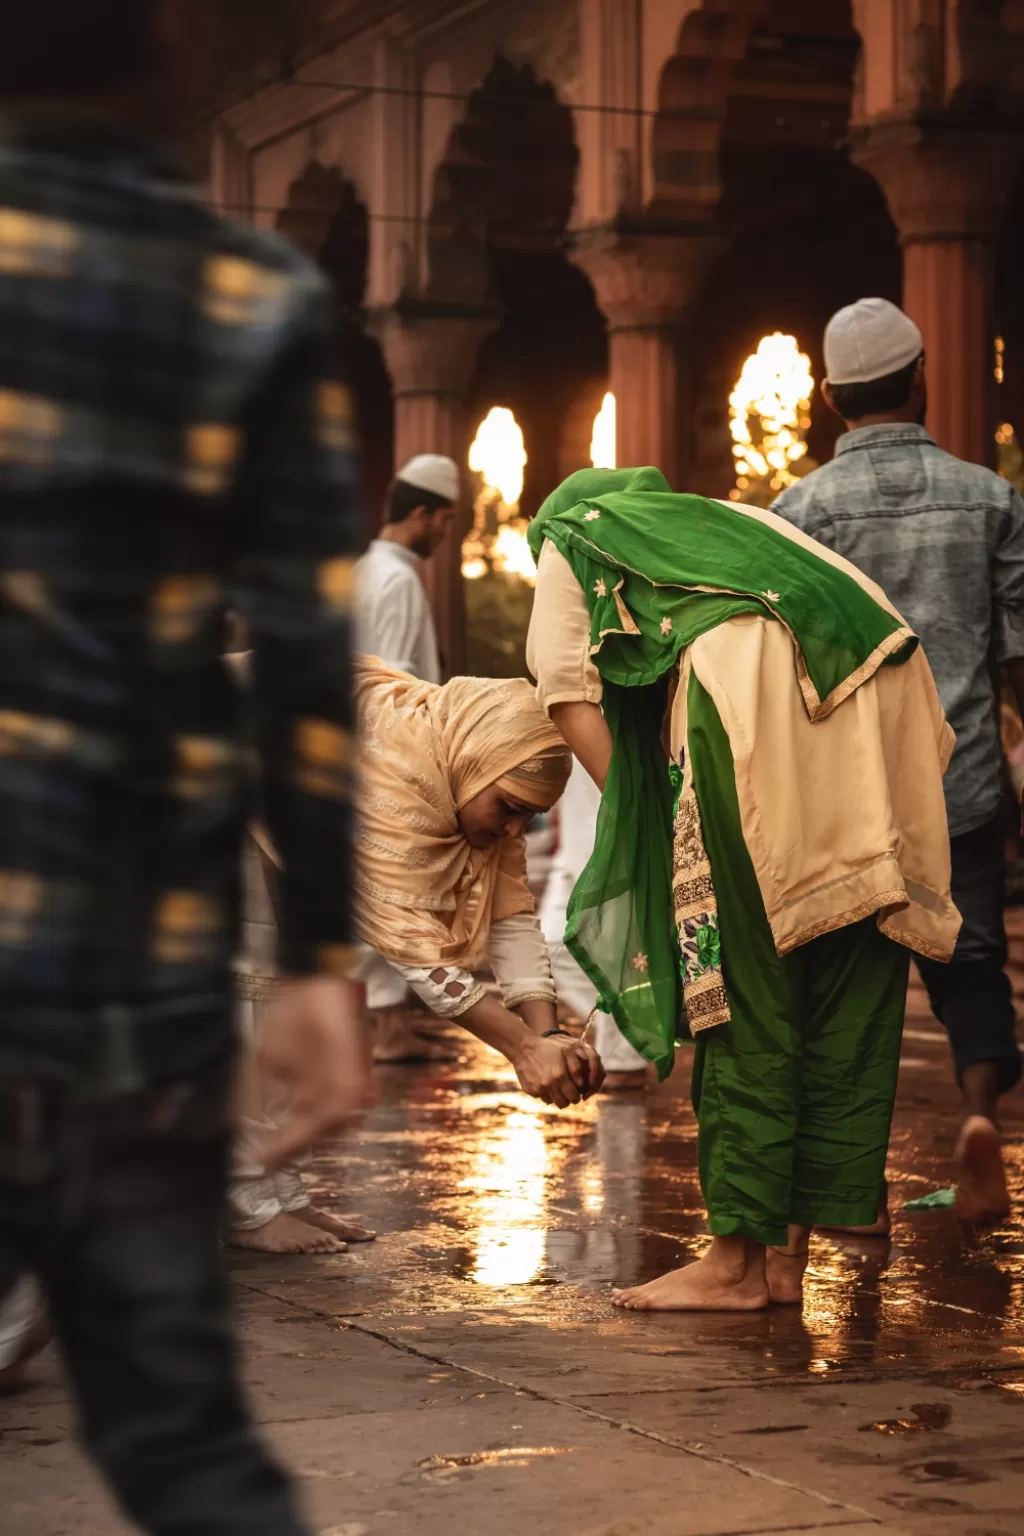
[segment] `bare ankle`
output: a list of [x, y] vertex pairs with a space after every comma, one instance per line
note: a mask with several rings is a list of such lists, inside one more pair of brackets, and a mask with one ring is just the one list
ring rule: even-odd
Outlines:
[[724, 1284], [738, 1285], [749, 1279], [759, 1277], [763, 1280], [765, 1261], [765, 1247], [742, 1237], [723, 1237], [715, 1236], [707, 1257], [716, 1274]]
[[995, 1062], [983, 1062], [964, 1069], [961, 1082], [965, 1118], [979, 1118], [986, 1119], [999, 1128], [1000, 1068]]

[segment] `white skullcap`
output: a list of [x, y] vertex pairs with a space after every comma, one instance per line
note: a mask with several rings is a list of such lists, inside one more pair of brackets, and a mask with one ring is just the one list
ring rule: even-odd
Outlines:
[[897, 372], [913, 363], [924, 351], [923, 337], [916, 324], [895, 304], [880, 298], [866, 298], [838, 311], [827, 325], [824, 340], [824, 352], [827, 376], [830, 383], [836, 385], [868, 383]]
[[418, 489], [431, 493], [449, 503], [457, 503], [460, 493], [460, 476], [456, 463], [449, 457], [433, 454], [422, 454], [414, 457], [399, 471], [397, 479]]

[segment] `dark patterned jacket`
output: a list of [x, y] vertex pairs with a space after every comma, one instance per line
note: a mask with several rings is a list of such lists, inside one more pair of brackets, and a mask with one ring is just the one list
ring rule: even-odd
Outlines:
[[[228, 990], [238, 928], [240, 845], [260, 763], [259, 804], [288, 871], [281, 885], [282, 970], [301, 974], [345, 968], [352, 936], [348, 876], [352, 834], [353, 715], [350, 691], [349, 608], [359, 525], [350, 395], [333, 368], [328, 286], [308, 261], [279, 238], [222, 222], [182, 180], [161, 148], [87, 122], [8, 122], [0, 128], [0, 1001], [84, 1005], [110, 998], [144, 1003]], [[254, 691], [244, 699], [221, 660], [228, 607], [243, 615], [254, 652]]]

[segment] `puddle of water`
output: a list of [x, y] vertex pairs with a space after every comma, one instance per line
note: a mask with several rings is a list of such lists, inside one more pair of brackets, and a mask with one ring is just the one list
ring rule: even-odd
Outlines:
[[461, 1471], [492, 1468], [526, 1468], [537, 1458], [562, 1456], [575, 1453], [580, 1447], [510, 1447], [501, 1449], [457, 1455], [436, 1455], [420, 1461], [417, 1465], [423, 1474], [436, 1479], [450, 1477]]
[[873, 1422], [860, 1426], [860, 1432], [874, 1432], [887, 1435], [898, 1435], [922, 1432], [932, 1432], [945, 1429], [951, 1421], [953, 1409], [950, 1405], [939, 1403], [923, 1403], [910, 1406], [914, 1419], [899, 1418]]
[[904, 1470], [918, 1481], [941, 1481], [965, 1484], [978, 1484], [993, 1480], [988, 1473], [953, 1460], [938, 1460], [920, 1463]]

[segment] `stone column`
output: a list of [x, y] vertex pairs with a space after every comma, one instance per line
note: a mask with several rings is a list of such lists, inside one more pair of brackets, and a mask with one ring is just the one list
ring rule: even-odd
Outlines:
[[943, 448], [967, 461], [990, 464], [994, 454], [994, 344], [997, 328], [994, 299], [995, 251], [1017, 153], [1017, 143], [1005, 135], [925, 131], [916, 125], [868, 129], [857, 148], [856, 158], [881, 183], [904, 250], [903, 306], [920, 327], [925, 340], [929, 389], [929, 429]]
[[209, 184], [211, 201], [219, 211], [236, 221], [250, 220], [253, 202], [252, 163], [248, 150], [221, 119], [213, 125], [210, 149]]
[[[457, 462], [465, 478], [468, 447], [464, 403], [481, 344], [497, 322], [483, 311], [404, 301], [372, 317], [374, 329], [380, 341], [392, 383], [394, 402], [394, 461], [396, 471], [416, 454], [430, 452], [448, 455]], [[425, 569], [424, 577], [435, 618], [440, 646], [449, 676], [460, 670], [465, 661], [465, 618], [460, 549], [471, 519], [467, 489], [448, 537]]]
[[698, 291], [709, 263], [722, 244], [708, 237], [622, 233], [604, 228], [580, 235], [572, 258], [589, 277], [609, 326], [610, 384], [617, 406], [617, 462], [622, 468], [650, 464], [659, 467], [674, 488], [682, 489], [688, 465], [688, 445], [683, 441], [684, 387], [681, 328], [686, 312]]

